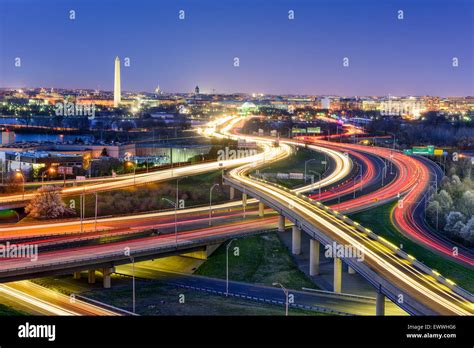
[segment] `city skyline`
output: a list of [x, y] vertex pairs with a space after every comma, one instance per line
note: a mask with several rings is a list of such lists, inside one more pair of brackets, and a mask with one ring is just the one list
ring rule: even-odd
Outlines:
[[[122, 90], [133, 92], [143, 91], [152, 92], [159, 84], [167, 93], [190, 93], [197, 83], [203, 93], [260, 93], [271, 95], [405, 96], [469, 96], [474, 94], [472, 56], [472, 4], [463, 0], [455, 0], [456, 6], [449, 6], [446, 1], [432, 1], [428, 11], [425, 0], [375, 4], [371, 1], [361, 1], [356, 4], [341, 0], [334, 3], [300, 1], [296, 2], [278, 1], [269, 8], [261, 1], [246, 12], [247, 0], [242, 3], [231, 2], [214, 6], [209, 2], [173, 4], [147, 4], [139, 1], [137, 8], [129, 10], [124, 6], [110, 7], [107, 1], [96, 4], [86, 0], [80, 3], [46, 1], [39, 6], [35, 1], [2, 2], [1, 52], [0, 86], [11, 88], [48, 88], [113, 90], [113, 73], [109, 64], [117, 55], [122, 58]], [[39, 47], [46, 39], [55, 49], [41, 51]], [[51, 14], [47, 19], [39, 16], [38, 12], [51, 8]], [[404, 20], [397, 20], [398, 9], [404, 10]], [[70, 8], [76, 11], [74, 21], [68, 18]], [[295, 20], [288, 20], [288, 10], [294, 10]], [[21, 12], [24, 19], [20, 22], [11, 21]], [[123, 67], [123, 57], [130, 59], [130, 67]], [[15, 57], [21, 58], [21, 67], [14, 67]], [[177, 18], [181, 9], [185, 10], [184, 21]], [[343, 67], [343, 57], [349, 58], [349, 67]], [[459, 66], [452, 67], [453, 57], [458, 58]], [[234, 67], [234, 57], [239, 57], [239, 67]], [[159, 25], [149, 27], [154, 18]], [[57, 48], [66, 54], [57, 55]], [[243, 17], [247, 25], [241, 25]], [[37, 35], [45, 40], [36, 40]]]

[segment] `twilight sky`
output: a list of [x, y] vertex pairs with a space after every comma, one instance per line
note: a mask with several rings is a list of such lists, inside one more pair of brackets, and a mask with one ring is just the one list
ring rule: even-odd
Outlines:
[[[191, 92], [197, 83], [203, 92], [257, 92], [277, 94], [395, 95], [474, 95], [474, 1], [470, 0], [87, 0], [0, 0], [0, 87], [40, 87], [113, 89], [114, 56], [130, 57], [131, 67], [122, 67], [122, 89], [130, 91], [153, 91], [158, 84], [165, 92]], [[240, 57], [240, 68], [233, 67], [233, 57]], [[295, 10], [295, 20], [288, 20], [288, 10]], [[397, 10], [404, 10], [404, 20], [397, 20]], [[14, 67], [15, 57], [21, 57], [22, 67]], [[452, 57], [459, 58], [459, 67], [452, 68]], [[70, 9], [76, 10], [76, 20], [69, 20]], [[179, 20], [178, 11], [185, 10], [185, 20]], [[343, 57], [349, 57], [349, 67], [342, 66]]]

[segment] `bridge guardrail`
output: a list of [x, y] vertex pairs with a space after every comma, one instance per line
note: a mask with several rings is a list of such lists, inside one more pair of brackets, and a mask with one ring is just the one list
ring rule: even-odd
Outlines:
[[[384, 238], [376, 234], [369, 229], [362, 226], [357, 222], [352, 220], [346, 216], [331, 208], [306, 196], [304, 200], [305, 200], [353, 227], [357, 230], [367, 235], [372, 239], [377, 241], [392, 251], [401, 258], [407, 261], [420, 271], [434, 278], [440, 283], [446, 286], [462, 297], [471, 302], [474, 302], [474, 295], [456, 284], [451, 280], [443, 276], [438, 272], [425, 265], [414, 257], [405, 252], [395, 245]], [[259, 178], [248, 176], [252, 179], [267, 184], [280, 188], [281, 186]], [[225, 180], [232, 182], [233, 180], [225, 176]], [[293, 194], [301, 199], [301, 194]], [[292, 190], [286, 189], [287, 193]], [[237, 182], [237, 186], [242, 185]]]

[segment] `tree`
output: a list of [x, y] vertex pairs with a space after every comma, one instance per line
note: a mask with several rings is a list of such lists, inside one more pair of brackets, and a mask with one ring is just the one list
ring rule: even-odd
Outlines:
[[444, 230], [450, 233], [454, 236], [458, 236], [459, 234], [461, 229], [464, 228], [465, 217], [462, 213], [454, 211], [452, 211], [447, 214], [446, 219], [446, 224], [444, 228]]
[[439, 202], [441, 207], [443, 211], [443, 213], [450, 209], [452, 207], [453, 203], [453, 201], [450, 194], [445, 190], [441, 190], [438, 195], [437, 194], [435, 200]]
[[474, 215], [474, 191], [465, 191], [459, 200], [456, 205], [459, 211], [464, 214], [464, 215], [469, 217]]
[[101, 152], [100, 157], [108, 157], [109, 155], [108, 156], [108, 152], [107, 148], [104, 147]]
[[435, 200], [433, 200], [428, 203], [426, 210], [426, 214], [428, 220], [432, 226], [436, 226], [437, 224], [436, 219], [438, 219], [438, 227], [443, 221], [439, 218], [442, 218], [441, 212], [441, 208], [439, 202]]
[[64, 203], [61, 199], [60, 193], [60, 189], [58, 187], [50, 186], [45, 186], [45, 187], [38, 189], [37, 193], [25, 208], [25, 212], [31, 217], [39, 219], [52, 219], [74, 214], [73, 210], [66, 207]]
[[465, 241], [466, 241], [469, 246], [473, 246], [474, 244], [474, 215], [473, 215], [464, 226], [460, 231], [460, 237]]

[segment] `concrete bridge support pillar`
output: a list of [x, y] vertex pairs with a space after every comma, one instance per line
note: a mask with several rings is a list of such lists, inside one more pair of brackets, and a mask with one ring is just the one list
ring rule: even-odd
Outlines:
[[352, 267], [348, 266], [348, 274], [355, 274], [356, 272]]
[[279, 215], [278, 232], [285, 232], [285, 217], [283, 215]]
[[95, 270], [88, 270], [88, 283], [90, 284], [94, 284], [95, 282]]
[[230, 200], [233, 200], [235, 197], [235, 191], [234, 187], [230, 187]]
[[106, 288], [110, 288], [111, 286], [111, 274], [115, 271], [114, 267], [110, 268], [105, 268], [102, 270], [103, 276], [103, 287]]
[[342, 260], [339, 258], [335, 257], [334, 260], [334, 281], [333, 279], [334, 292], [339, 293], [341, 293], [342, 289]]
[[295, 255], [299, 255], [301, 252], [301, 230], [296, 226], [292, 226], [292, 253]]
[[384, 316], [385, 314], [385, 297], [382, 293], [378, 291], [376, 295], [376, 316]]
[[248, 194], [244, 193], [242, 195], [242, 206], [245, 207], [247, 206], [247, 195]]
[[81, 279], [81, 272], [74, 272], [73, 274], [73, 278], [76, 280]]
[[259, 202], [259, 217], [264, 217], [264, 211], [265, 207], [263, 203]]
[[317, 275], [319, 274], [319, 270], [320, 258], [319, 259], [320, 253], [320, 242], [314, 239], [310, 239], [310, 258], [309, 262], [310, 266], [310, 275], [312, 276]]

